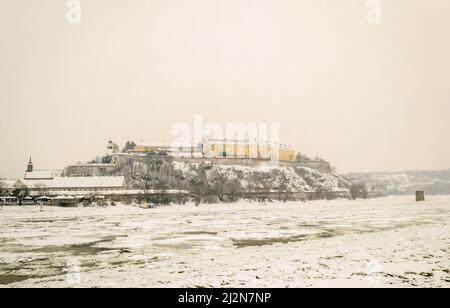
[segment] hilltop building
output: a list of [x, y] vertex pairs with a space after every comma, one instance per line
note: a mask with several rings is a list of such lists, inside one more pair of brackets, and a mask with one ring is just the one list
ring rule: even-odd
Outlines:
[[108, 142], [107, 147], [107, 151], [106, 155], [109, 156], [113, 155], [114, 154], [119, 152], [119, 148], [117, 144], [116, 144], [110, 139]]
[[54, 178], [62, 175], [63, 171], [64, 170], [52, 169], [34, 169], [33, 163], [31, 158], [30, 156], [29, 164], [28, 162], [26, 173], [25, 171], [24, 178], [26, 180], [50, 180]]
[[[30, 194], [50, 195], [89, 194], [110, 194], [124, 189], [124, 176], [84, 176], [81, 174], [75, 177], [63, 176], [63, 170], [43, 170], [35, 169], [30, 158], [24, 178], [13, 182], [9, 181], [9, 193], [16, 189], [27, 189]], [[83, 164], [76, 167], [83, 171], [86, 168], [97, 168], [98, 166], [91, 164]], [[116, 166], [113, 164], [99, 164], [101, 165]]]
[[110, 139], [107, 144], [105, 156], [97, 159], [90, 163], [79, 163], [67, 166], [64, 171], [64, 175], [70, 177], [78, 177], [101, 176], [108, 176], [112, 174], [115, 170], [116, 166], [116, 160], [115, 155], [119, 153], [119, 146]]
[[124, 189], [124, 176], [116, 176], [114, 177], [59, 177], [49, 180], [18, 180], [14, 185], [14, 187], [28, 190], [31, 195], [45, 195], [49, 196], [60, 195], [82, 195], [97, 194], [106, 195], [111, 194], [116, 191], [120, 191]]
[[[114, 199], [119, 200], [125, 198], [141, 198], [144, 196], [152, 196], [161, 194], [163, 191], [157, 190], [127, 189], [124, 176], [77, 176], [73, 177], [57, 175], [59, 176], [50, 175], [44, 176], [31, 177], [30, 174], [37, 171], [33, 169], [32, 163], [30, 159], [27, 169], [28, 178], [16, 180], [1, 180], [0, 193], [6, 196], [0, 197], [1, 202], [13, 199], [17, 201], [17, 197], [12, 197], [13, 192], [17, 190], [26, 191], [28, 196], [32, 202], [37, 202], [37, 200], [72, 200], [75, 207], [79, 201], [93, 198]], [[174, 197], [179, 196], [188, 197], [188, 191], [182, 190], [164, 190], [164, 194]]]
[[215, 139], [204, 142], [203, 149], [204, 156], [208, 158], [230, 158], [251, 159], [274, 160], [289, 162], [295, 162], [295, 152], [293, 148], [287, 145], [271, 144], [267, 142], [261, 142], [259, 141]]
[[70, 177], [79, 177], [100, 176], [107, 176], [111, 174], [115, 171], [116, 166], [114, 161], [111, 163], [81, 163], [68, 166], [65, 170], [65, 176]]
[[171, 143], [165, 142], [148, 142], [139, 144], [134, 148], [133, 153], [140, 154], [155, 154], [183, 158], [217, 158], [240, 159], [278, 160], [288, 162], [296, 162], [295, 150], [292, 147], [285, 145], [272, 144], [265, 142], [242, 140], [212, 139], [208, 139], [195, 146], [175, 146]]
[[184, 145], [179, 145], [177, 146], [172, 143], [168, 142], [160, 142], [151, 141], [147, 142], [143, 142], [135, 146], [131, 153], [140, 154], [155, 154], [159, 155], [176, 157], [181, 158], [203, 158], [203, 144], [201, 143], [196, 146], [193, 146], [187, 143]]

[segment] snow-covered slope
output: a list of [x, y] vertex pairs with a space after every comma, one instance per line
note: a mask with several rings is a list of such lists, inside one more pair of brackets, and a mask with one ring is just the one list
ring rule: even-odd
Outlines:
[[338, 191], [344, 191], [348, 188], [349, 183], [338, 175], [334, 173], [324, 173], [312, 168], [294, 165], [290, 166], [273, 166], [269, 164], [260, 166], [238, 165], [225, 165], [201, 161], [197, 162], [179, 160], [157, 159], [153, 160], [130, 160], [126, 165], [122, 171], [126, 178], [127, 186], [131, 188], [137, 188], [150, 185], [159, 185], [163, 184], [167, 189], [188, 189], [193, 182], [201, 182], [211, 185], [215, 181], [231, 181], [238, 182], [242, 190], [257, 189], [276, 190], [281, 188], [285, 191], [297, 192]]
[[346, 178], [353, 182], [362, 182], [367, 186], [369, 190], [383, 190], [390, 194], [410, 194], [417, 190], [423, 190], [430, 194], [450, 194], [450, 170], [445, 170], [441, 171], [410, 171], [394, 173], [355, 173], [347, 175]]
[[269, 166], [260, 168], [256, 168], [247, 166], [231, 165], [233, 166], [226, 165], [228, 166], [216, 166], [217, 169], [231, 179], [235, 178], [240, 180], [243, 187], [247, 189], [249, 185], [258, 184], [258, 178], [266, 176], [270, 180], [272, 187], [276, 188], [285, 185], [289, 191], [301, 191], [314, 192], [319, 190], [322, 191], [340, 191], [347, 188], [347, 183], [336, 174], [328, 174], [322, 173], [317, 170], [311, 168], [298, 166], [292, 167], [279, 167]]

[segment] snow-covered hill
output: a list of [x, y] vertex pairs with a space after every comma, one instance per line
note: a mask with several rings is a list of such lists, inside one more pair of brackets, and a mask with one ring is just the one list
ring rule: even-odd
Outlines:
[[380, 190], [385, 191], [391, 195], [408, 194], [415, 192], [417, 190], [423, 190], [429, 194], [450, 194], [450, 170], [445, 170], [441, 171], [409, 171], [394, 173], [354, 173], [344, 176], [352, 182], [361, 182], [365, 184], [369, 190]]
[[131, 188], [141, 188], [145, 186], [153, 188], [163, 186], [168, 189], [190, 189], [193, 184], [201, 183], [212, 186], [216, 181], [220, 184], [232, 183], [243, 191], [256, 190], [263, 190], [276, 191], [280, 190], [292, 192], [337, 192], [347, 191], [350, 183], [335, 173], [324, 173], [312, 168], [292, 164], [291, 166], [273, 166], [269, 163], [256, 166], [238, 164], [234, 165], [214, 163], [200, 160], [198, 162], [168, 159], [142, 159], [130, 158], [122, 167], [121, 172], [125, 175], [127, 186]]

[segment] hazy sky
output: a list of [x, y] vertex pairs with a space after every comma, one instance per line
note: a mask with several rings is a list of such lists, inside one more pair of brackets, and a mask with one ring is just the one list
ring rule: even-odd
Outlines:
[[194, 114], [202, 114], [207, 122], [280, 122], [282, 142], [292, 144], [297, 150], [310, 155], [321, 154], [341, 171], [388, 171], [410, 169], [450, 169], [450, 0], [382, 0], [382, 24], [368, 24], [365, 0], [81, 0], [81, 25], [71, 25], [66, 22], [66, 0], [0, 0], [0, 177], [17, 177], [23, 175], [28, 158], [32, 155], [36, 168], [61, 168], [71, 163], [88, 160], [103, 152], [109, 137], [121, 145], [127, 140], [146, 140], [169, 139], [171, 126], [177, 122], [192, 123]]

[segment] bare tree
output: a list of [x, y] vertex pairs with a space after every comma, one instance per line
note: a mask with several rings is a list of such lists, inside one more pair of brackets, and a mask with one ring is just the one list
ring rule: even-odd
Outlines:
[[144, 188], [144, 192], [142, 195], [141, 193], [137, 194], [136, 199], [137, 204], [139, 205], [143, 202], [142, 201], [147, 199], [148, 198], [148, 194], [147, 194], [145, 189]]
[[122, 151], [122, 153], [127, 153], [133, 150], [136, 146], [135, 142], [131, 141], [127, 141]]
[[7, 184], [4, 182], [0, 180], [0, 196], [3, 196], [7, 194]]
[[274, 182], [270, 173], [264, 172], [255, 172], [253, 176], [254, 177], [254, 181], [257, 188], [258, 197], [259, 201], [263, 201], [267, 200], [270, 201], [270, 195], [273, 189]]
[[289, 185], [289, 180], [285, 173], [283, 171], [278, 177], [279, 181], [276, 187], [276, 189], [278, 192], [278, 197], [279, 201], [281, 201], [286, 202], [288, 198], [291, 191]]
[[123, 202], [127, 205], [131, 205], [133, 202], [133, 197], [128, 195], [124, 195], [122, 198]]
[[22, 204], [26, 196], [27, 198], [28, 194], [28, 188], [25, 186], [17, 188], [13, 191], [13, 194], [17, 199], [19, 203], [19, 206], [22, 206]]
[[226, 177], [219, 171], [218, 171], [211, 177], [210, 182], [211, 192], [217, 196], [221, 202], [224, 201], [224, 198], [226, 194], [225, 185], [226, 181]]
[[245, 191], [248, 199], [253, 201], [254, 200], [255, 200], [256, 185], [255, 184], [253, 181], [249, 181], [251, 182], [247, 184]]
[[151, 202], [150, 201], [151, 195], [151, 184], [148, 182], [150, 181], [145, 180], [143, 184], [142, 190], [142, 194], [139, 194], [137, 198], [138, 204], [141, 204], [142, 201], [144, 201], [147, 203]]
[[203, 199], [209, 194], [209, 190], [208, 186], [206, 182], [200, 178], [195, 178], [190, 180], [189, 185], [189, 190], [193, 197], [195, 202], [196, 206], [199, 206]]
[[231, 179], [226, 179], [224, 185], [224, 191], [225, 193], [228, 197], [229, 201], [234, 202], [238, 200], [242, 197], [243, 189], [240, 181], [236, 178], [237, 179], [229, 180]]
[[160, 203], [164, 204], [168, 203], [167, 193], [168, 187], [168, 181], [163, 177], [161, 177], [157, 179], [155, 184], [154, 187], [156, 191], [155, 195], [156, 199], [156, 204], [160, 204]]
[[353, 200], [358, 199], [368, 199], [369, 196], [368, 193], [367, 189], [365, 185], [361, 183], [352, 184], [352, 185], [350, 189], [350, 193]]
[[316, 193], [317, 199], [333, 199], [332, 189], [321, 185], [320, 185], [316, 187]]

